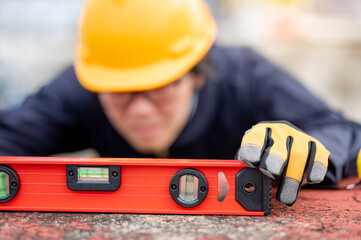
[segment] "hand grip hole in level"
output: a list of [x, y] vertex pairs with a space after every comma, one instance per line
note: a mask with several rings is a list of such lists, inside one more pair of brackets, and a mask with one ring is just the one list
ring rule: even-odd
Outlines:
[[255, 192], [255, 186], [252, 182], [248, 182], [244, 184], [243, 189], [246, 193], [251, 194], [254, 192]]

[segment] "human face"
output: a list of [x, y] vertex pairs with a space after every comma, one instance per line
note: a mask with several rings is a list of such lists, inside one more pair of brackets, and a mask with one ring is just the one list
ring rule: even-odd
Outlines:
[[204, 79], [200, 76], [188, 73], [175, 82], [160, 88], [144, 92], [139, 92], [115, 93], [105, 92], [99, 94], [99, 99], [106, 115], [115, 129], [122, 135], [129, 144], [139, 152], [147, 154], [156, 154], [168, 150], [171, 145], [179, 135], [185, 126], [189, 118], [192, 106], [195, 89], [199, 87]]

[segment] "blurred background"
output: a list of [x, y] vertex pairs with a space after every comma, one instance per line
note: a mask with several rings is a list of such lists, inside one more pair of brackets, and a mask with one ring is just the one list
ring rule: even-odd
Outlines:
[[[219, 26], [218, 44], [231, 46], [251, 46], [278, 65], [294, 75], [314, 93], [324, 100], [332, 108], [343, 113], [352, 119], [361, 123], [361, 0], [212, 0], [208, 1]], [[58, 74], [72, 62], [76, 36], [77, 20], [82, 0], [59, 0], [55, 1], [43, 0], [0, 0], [0, 108], [9, 107], [15, 107], [22, 102], [26, 96], [34, 92], [42, 85]]]

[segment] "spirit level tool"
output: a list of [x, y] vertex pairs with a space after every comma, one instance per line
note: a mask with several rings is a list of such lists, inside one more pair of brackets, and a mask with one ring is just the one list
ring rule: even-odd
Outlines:
[[169, 159], [91, 158], [35, 157], [0, 157], [0, 210], [13, 211], [51, 211], [74, 212], [108, 212], [131, 213], [184, 214], [256, 215], [270, 214], [270, 204], [271, 182], [257, 169], [249, 168], [238, 160], [199, 160]]

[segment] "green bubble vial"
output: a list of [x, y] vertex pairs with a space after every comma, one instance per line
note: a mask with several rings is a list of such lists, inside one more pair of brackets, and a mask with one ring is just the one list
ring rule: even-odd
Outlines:
[[78, 170], [78, 182], [81, 183], [109, 183], [109, 170], [108, 168], [90, 167], [79, 167]]
[[9, 180], [9, 175], [7, 173], [0, 171], [0, 198], [5, 198], [9, 196], [10, 195]]

